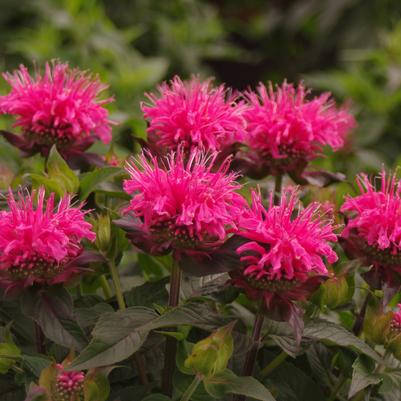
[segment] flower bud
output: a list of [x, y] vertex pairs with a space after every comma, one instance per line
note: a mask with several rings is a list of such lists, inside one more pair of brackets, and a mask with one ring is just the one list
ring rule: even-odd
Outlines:
[[321, 304], [326, 306], [330, 309], [334, 309], [347, 304], [352, 298], [354, 290], [353, 285], [350, 285], [345, 275], [342, 275], [330, 278], [324, 282], [321, 286]]
[[111, 220], [109, 214], [99, 214], [96, 220], [93, 221], [94, 230], [96, 233], [96, 241], [95, 241], [97, 248], [101, 251], [107, 252], [110, 246], [111, 230]]
[[375, 344], [384, 344], [386, 341], [386, 336], [389, 328], [393, 313], [391, 312], [383, 313], [380, 307], [371, 303], [367, 308], [364, 321], [363, 330], [364, 335], [366, 340]]
[[235, 321], [219, 329], [208, 337], [200, 341], [193, 346], [192, 352], [184, 362], [184, 366], [188, 369], [192, 370], [195, 374], [207, 377], [211, 377], [225, 370], [233, 351], [233, 339], [231, 334]]
[[397, 359], [401, 360], [401, 304], [398, 304], [398, 310], [394, 312], [389, 312], [390, 316], [390, 320], [385, 334], [386, 338], [385, 348], [391, 351]]

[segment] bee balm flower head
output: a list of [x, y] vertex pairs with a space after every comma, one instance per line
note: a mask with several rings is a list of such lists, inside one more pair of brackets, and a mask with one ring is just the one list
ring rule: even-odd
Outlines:
[[244, 156], [254, 169], [262, 171], [264, 175], [268, 174], [272, 175], [302, 171], [310, 160], [315, 159], [325, 146], [329, 146], [334, 150], [340, 149], [344, 144], [345, 137], [348, 132], [355, 124], [353, 117], [343, 109], [337, 109], [333, 100], [330, 100], [330, 94], [326, 93], [311, 99], [307, 99], [308, 92], [301, 83], [296, 87], [285, 82], [281, 86], [277, 86], [275, 90], [271, 82], [267, 88], [261, 83], [256, 92], [250, 91], [245, 93], [249, 105], [244, 114], [247, 124], [247, 133], [245, 141], [250, 150]]
[[41, 188], [36, 192], [19, 194], [17, 200], [10, 190], [8, 200], [9, 210], [0, 212], [0, 284], [4, 287], [28, 286], [37, 283], [50, 285], [67, 281], [74, 275], [80, 273], [83, 249], [81, 242], [84, 238], [93, 241], [95, 237], [90, 224], [84, 220], [84, 213], [79, 206], [71, 206], [71, 199], [69, 195], [64, 196], [57, 205], [53, 193], [45, 202], [45, 190]]
[[[16, 116], [15, 127], [20, 127], [23, 136], [13, 142], [28, 154], [39, 152], [46, 154], [52, 145], [56, 144], [60, 150], [70, 148], [85, 150], [96, 140], [101, 140], [107, 144], [111, 139], [111, 122], [108, 117], [108, 112], [104, 106], [113, 99], [100, 100], [99, 95], [107, 86], [101, 83], [98, 78], [77, 69], [72, 69], [65, 63], [55, 61], [46, 64], [44, 73], [37, 72], [32, 76], [22, 64], [18, 70], [11, 73], [4, 73], [3, 77], [11, 87], [10, 93], [0, 97], [0, 113]], [[5, 137], [12, 142], [12, 136], [9, 135]]]
[[237, 101], [237, 97], [229, 93], [223, 85], [212, 87], [211, 80], [201, 82], [196, 76], [186, 83], [176, 76], [168, 83], [164, 83], [159, 86], [160, 95], [146, 94], [150, 102], [142, 104], [142, 108], [145, 118], [149, 123], [148, 132], [150, 142], [160, 148], [169, 151], [175, 151], [179, 146], [189, 152], [196, 147], [206, 151], [224, 151], [243, 139], [245, 122], [242, 116], [244, 109], [243, 103]]
[[127, 165], [127, 170], [131, 178], [124, 182], [124, 190], [133, 196], [125, 213], [132, 222], [126, 227], [129, 232], [134, 244], [147, 251], [156, 254], [161, 254], [173, 251], [177, 253], [208, 252], [222, 244], [226, 239], [229, 233], [236, 229], [238, 220], [245, 205], [245, 200], [235, 191], [241, 187], [235, 180], [238, 176], [228, 172], [229, 158], [216, 171], [212, 170], [217, 154], [208, 156], [197, 150], [192, 151], [188, 158], [184, 155], [184, 151], [180, 150], [167, 156], [164, 164], [152, 156], [143, 153], [139, 159]]
[[373, 265], [373, 269], [368, 274], [368, 278], [376, 277], [373, 285], [380, 287], [382, 280], [391, 286], [401, 282], [401, 181], [394, 175], [389, 177], [383, 169], [380, 174], [381, 185], [377, 188], [369, 179], [366, 174], [362, 174], [357, 177], [357, 183], [361, 194], [354, 197], [348, 196], [341, 209], [347, 217], [346, 226], [341, 236], [343, 246], [351, 257], [358, 257], [367, 265]]
[[260, 195], [253, 193], [252, 207], [242, 217], [238, 234], [245, 239], [245, 243], [240, 246], [237, 250], [243, 265], [242, 269], [231, 272], [233, 284], [244, 289], [248, 296], [254, 299], [263, 299], [267, 310], [273, 313], [275, 309], [283, 310], [287, 307], [290, 308], [291, 301], [306, 298], [317, 286], [323, 277], [328, 275], [328, 271], [325, 265], [325, 259], [330, 263], [337, 261], [337, 256], [329, 243], [338, 241], [332, 223], [320, 210], [320, 204], [314, 203], [297, 211], [298, 201], [297, 189], [288, 188], [284, 190], [279, 206], [274, 204], [271, 196], [268, 209], [263, 206]]

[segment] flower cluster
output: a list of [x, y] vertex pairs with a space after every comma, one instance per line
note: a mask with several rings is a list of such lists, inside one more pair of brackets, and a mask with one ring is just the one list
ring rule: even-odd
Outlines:
[[393, 314], [390, 324], [392, 329], [397, 331], [400, 332], [401, 332], [401, 304], [398, 304], [398, 308]]
[[127, 165], [127, 170], [131, 178], [124, 182], [124, 190], [133, 196], [128, 207], [125, 212], [139, 220], [136, 224], [141, 233], [141, 241], [148, 237], [149, 245], [135, 243], [140, 247], [146, 247], [150, 252], [160, 254], [172, 250], [185, 252], [190, 251], [205, 251], [210, 250], [222, 244], [230, 231], [235, 230], [240, 216], [246, 204], [244, 199], [235, 191], [241, 187], [236, 181], [236, 174], [228, 172], [229, 164], [229, 159], [222, 163], [217, 170], [213, 170], [217, 154], [207, 155], [198, 150], [192, 151], [187, 159], [182, 149], [165, 158], [164, 163], [159, 161], [154, 156], [143, 154], [135, 161]]
[[[364, 174], [359, 175], [357, 179], [360, 195], [354, 197], [348, 196], [340, 210], [347, 215], [347, 223], [342, 235], [343, 246], [350, 256], [361, 258], [364, 263], [375, 266], [371, 273], [377, 273], [390, 284], [394, 284], [394, 281], [399, 281], [401, 272], [401, 181], [395, 175], [387, 177], [385, 170], [381, 170], [380, 177], [381, 182], [379, 188], [375, 188], [374, 183]], [[375, 286], [381, 285], [375, 282]]]
[[72, 207], [71, 202], [71, 197], [67, 194], [56, 205], [54, 193], [45, 201], [45, 188], [40, 188], [37, 192], [27, 193], [19, 193], [17, 200], [10, 190], [8, 200], [9, 210], [0, 211], [0, 284], [5, 287], [11, 287], [19, 285], [28, 286], [36, 283], [53, 284], [67, 281], [74, 275], [80, 272], [80, 266], [75, 263], [84, 249], [80, 242], [85, 238], [92, 241], [96, 238], [90, 224], [84, 220], [85, 212], [81, 211], [81, 206]]
[[3, 74], [4, 78], [11, 87], [11, 92], [4, 96], [0, 96], [0, 113], [16, 116], [15, 126], [21, 128], [23, 137], [18, 143], [23, 151], [30, 153], [37, 151], [44, 153], [55, 143], [59, 148], [78, 147], [88, 148], [95, 140], [99, 139], [106, 143], [111, 142], [111, 122], [108, 117], [108, 112], [103, 105], [111, 102], [111, 98], [99, 100], [98, 96], [107, 86], [101, 83], [98, 78], [77, 69], [71, 69], [68, 64], [55, 61], [46, 64], [44, 74], [37, 72], [34, 76], [30, 75], [26, 67], [22, 66], [16, 72]]
[[189, 152], [196, 147], [208, 151], [223, 151], [236, 143], [243, 141], [245, 130], [245, 122], [242, 115], [245, 107], [243, 102], [238, 100], [236, 95], [228, 92], [224, 85], [213, 88], [210, 80], [202, 82], [196, 77], [187, 82], [183, 82], [177, 75], [168, 83], [161, 84], [159, 88], [160, 96], [153, 94], [147, 94], [150, 104], [142, 104], [143, 115], [149, 122], [148, 132], [151, 142], [157, 146], [158, 152], [162, 149], [175, 151], [179, 147], [183, 147]]
[[62, 401], [79, 400], [83, 394], [83, 388], [84, 384], [85, 376], [84, 372], [78, 371], [65, 371], [63, 364], [57, 364], [56, 368], [58, 372], [56, 379], [56, 394], [57, 400]]
[[321, 278], [329, 274], [324, 262], [324, 258], [330, 263], [337, 261], [337, 256], [329, 243], [338, 241], [334, 229], [333, 222], [325, 216], [318, 203], [313, 203], [305, 208], [296, 209], [299, 202], [297, 190], [293, 188], [287, 188], [283, 193], [280, 203], [274, 206], [272, 195], [267, 210], [262, 203], [261, 196], [253, 192], [253, 200], [251, 209], [246, 212], [241, 220], [239, 235], [247, 241], [237, 249], [244, 267], [240, 273], [236, 271], [232, 273], [234, 285], [244, 288], [251, 298], [264, 298], [267, 307], [272, 309], [272, 303], [277, 302], [277, 297], [283, 298], [285, 302], [298, 299], [303, 299], [320, 283]]
[[309, 161], [315, 158], [326, 145], [337, 151], [344, 145], [345, 136], [355, 124], [353, 117], [345, 109], [337, 109], [328, 92], [309, 100], [307, 96], [308, 92], [301, 83], [297, 88], [285, 82], [275, 90], [270, 82], [268, 89], [265, 85], [260, 84], [256, 92], [250, 91], [244, 93], [249, 105], [244, 114], [247, 125], [246, 143], [250, 150], [246, 157], [260, 169], [264, 166], [266, 172], [274, 175], [303, 169]]

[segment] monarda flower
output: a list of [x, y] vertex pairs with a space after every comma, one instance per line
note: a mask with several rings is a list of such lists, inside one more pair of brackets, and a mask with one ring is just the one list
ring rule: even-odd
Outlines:
[[250, 175], [259, 176], [270, 174], [275, 175], [287, 173], [301, 173], [309, 161], [317, 157], [327, 145], [335, 151], [343, 147], [346, 134], [355, 124], [353, 117], [344, 109], [337, 109], [328, 92], [309, 100], [306, 96], [310, 93], [300, 83], [297, 88], [285, 81], [281, 86], [277, 86], [275, 91], [271, 82], [267, 88], [261, 83], [256, 92], [249, 91], [244, 94], [248, 102], [248, 107], [244, 114], [247, 124], [247, 133], [245, 141], [249, 151], [241, 155], [248, 168]]
[[346, 215], [346, 225], [341, 237], [341, 242], [348, 255], [353, 258], [359, 258], [363, 264], [374, 267], [365, 276], [373, 287], [380, 288], [384, 282], [392, 288], [401, 284], [401, 181], [394, 175], [387, 176], [385, 170], [382, 170], [379, 176], [381, 182], [377, 189], [374, 185], [374, 182], [370, 181], [366, 174], [360, 174], [357, 179], [360, 195], [354, 197], [348, 196], [340, 210]]
[[236, 95], [228, 92], [224, 85], [212, 88], [211, 79], [201, 82], [196, 76], [186, 82], [176, 76], [168, 83], [162, 83], [159, 87], [159, 96], [154, 94], [147, 94], [150, 103], [143, 103], [142, 108], [145, 119], [149, 122], [148, 133], [150, 146], [156, 148], [159, 153], [161, 148], [166, 152], [182, 147], [189, 154], [195, 147], [207, 151], [221, 151], [225, 154], [230, 153], [236, 143], [242, 142], [244, 135], [245, 122], [243, 117], [244, 103], [238, 100]]
[[304, 208], [296, 209], [299, 204], [297, 190], [289, 187], [284, 191], [279, 205], [274, 206], [272, 195], [268, 208], [264, 208], [260, 196], [253, 191], [252, 195], [253, 199], [251, 208], [243, 216], [240, 223], [240, 229], [237, 234], [245, 239], [245, 243], [238, 247], [237, 252], [240, 256], [242, 264], [242, 269], [231, 271], [232, 283], [236, 286], [244, 289], [247, 295], [252, 299], [259, 299], [264, 301], [265, 309], [269, 316], [283, 320], [291, 320], [294, 316], [295, 306], [293, 301], [306, 299], [309, 294], [314, 291], [328, 273], [325, 262], [333, 263], [338, 259], [330, 244], [337, 241], [332, 220], [328, 218], [319, 203], [313, 203]]
[[83, 399], [84, 393], [84, 386], [85, 376], [84, 372], [78, 371], [65, 371], [63, 364], [57, 364], [56, 367], [58, 373], [56, 377], [55, 390], [55, 395], [56, 401], [62, 401], [79, 400]]
[[10, 94], [0, 97], [0, 113], [16, 116], [14, 127], [20, 127], [22, 135], [15, 135], [8, 132], [3, 132], [3, 136], [13, 144], [21, 149], [28, 156], [38, 152], [47, 155], [52, 145], [56, 145], [66, 159], [89, 148], [97, 139], [107, 143], [111, 140], [111, 122], [108, 117], [108, 112], [104, 105], [111, 102], [111, 98], [100, 100], [98, 95], [108, 87], [101, 83], [98, 78], [84, 71], [70, 68], [68, 64], [55, 61], [46, 64], [44, 74], [37, 72], [31, 76], [25, 66], [21, 65], [19, 69], [11, 73], [4, 73], [3, 77], [11, 87]]
[[85, 213], [81, 209], [81, 205], [71, 206], [71, 197], [67, 194], [56, 205], [53, 193], [46, 201], [44, 188], [40, 188], [37, 192], [27, 193], [19, 193], [16, 200], [10, 189], [8, 197], [8, 210], [0, 211], [0, 285], [8, 290], [17, 287], [26, 287], [36, 283], [49, 285], [66, 282], [74, 276], [82, 272], [84, 264], [90, 261], [90, 255], [86, 254], [81, 243], [84, 238], [94, 242], [95, 237], [90, 224], [84, 220]]
[[176, 258], [183, 254], [209, 253], [223, 244], [231, 232], [237, 229], [237, 222], [246, 204], [245, 200], [235, 191], [241, 187], [236, 181], [237, 175], [228, 171], [230, 160], [226, 159], [217, 170], [212, 169], [217, 155], [206, 156], [203, 152], [195, 150], [187, 158], [181, 149], [164, 159], [164, 163], [149, 154], [143, 154], [136, 160], [126, 165], [130, 178], [124, 182], [124, 190], [133, 196], [125, 212], [126, 217], [118, 223], [128, 231], [133, 244], [151, 254], [162, 255], [174, 250]]

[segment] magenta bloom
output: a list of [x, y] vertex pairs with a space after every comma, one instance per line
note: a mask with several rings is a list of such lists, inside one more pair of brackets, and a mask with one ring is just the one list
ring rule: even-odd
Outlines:
[[263, 170], [264, 175], [269, 174], [273, 175], [296, 171], [302, 171], [309, 161], [317, 157], [326, 145], [336, 151], [343, 146], [345, 137], [349, 130], [355, 126], [355, 122], [352, 116], [344, 109], [337, 109], [328, 92], [311, 99], [307, 99], [308, 92], [301, 83], [296, 87], [285, 82], [275, 90], [270, 82], [268, 89], [261, 83], [256, 92], [250, 91], [244, 93], [249, 105], [244, 114], [247, 124], [247, 130], [246, 143], [250, 150], [245, 156], [252, 167], [257, 170]]
[[20, 127], [22, 134], [19, 140], [6, 135], [6, 138], [18, 146], [26, 153], [31, 154], [39, 151], [45, 154], [54, 143], [61, 149], [66, 148], [76, 148], [84, 151], [96, 140], [101, 140], [107, 144], [111, 139], [111, 122], [108, 117], [108, 112], [104, 105], [111, 102], [111, 98], [100, 100], [97, 96], [108, 87], [101, 83], [98, 78], [77, 69], [71, 69], [68, 64], [55, 61], [45, 65], [45, 70], [43, 76], [39, 71], [32, 77], [26, 67], [22, 66], [12, 73], [4, 73], [3, 77], [11, 87], [11, 91], [8, 95], [0, 96], [0, 113], [16, 116], [15, 127]]
[[149, 122], [148, 132], [150, 143], [166, 151], [175, 150], [180, 146], [189, 152], [194, 148], [198, 148], [208, 151], [219, 151], [228, 149], [237, 142], [243, 142], [245, 123], [243, 116], [244, 104], [237, 101], [237, 96], [228, 92], [224, 85], [213, 88], [210, 79], [202, 83], [196, 76], [187, 82], [183, 82], [177, 75], [168, 83], [164, 83], [159, 86], [160, 95], [147, 94], [150, 104], [142, 104], [143, 115]]
[[397, 311], [394, 312], [390, 323], [392, 329], [400, 332], [401, 330], [401, 304], [397, 304], [398, 308]]
[[[387, 177], [384, 169], [380, 174], [381, 184], [377, 190], [366, 174], [362, 174], [357, 177], [357, 183], [360, 191], [360, 195], [353, 197], [348, 196], [340, 210], [347, 215], [346, 226], [342, 234], [342, 242], [345, 249], [351, 257], [358, 257], [367, 265], [374, 265], [371, 274], [378, 274], [380, 278], [390, 284], [401, 281], [401, 181], [395, 175]], [[380, 284], [376, 281], [375, 286]]]
[[229, 233], [236, 229], [238, 220], [246, 204], [244, 199], [235, 191], [241, 187], [235, 180], [237, 176], [233, 173], [228, 173], [229, 159], [224, 162], [217, 171], [212, 170], [217, 153], [207, 157], [203, 152], [195, 150], [186, 158], [180, 149], [177, 153], [171, 153], [165, 160], [165, 164], [161, 164], [154, 156], [141, 154], [140, 158], [127, 166], [127, 170], [131, 178], [124, 182], [124, 190], [132, 196], [129, 207], [124, 212], [131, 217], [133, 222], [128, 229], [134, 237], [130, 236], [136, 246], [155, 254], [169, 253], [172, 249], [176, 253], [209, 252], [222, 244], [226, 239]]
[[66, 397], [60, 399], [73, 400], [79, 400], [83, 394], [83, 388], [84, 384], [85, 376], [84, 372], [78, 371], [65, 371], [62, 364], [57, 364], [56, 367], [59, 371], [56, 378], [56, 394], [61, 397]]
[[247, 241], [236, 250], [243, 264], [242, 270], [230, 273], [233, 279], [233, 284], [244, 289], [249, 296], [254, 299], [264, 299], [268, 311], [273, 312], [277, 309], [281, 311], [290, 308], [290, 301], [304, 299], [318, 286], [324, 276], [328, 276], [328, 271], [325, 265], [325, 259], [331, 264], [338, 259], [329, 242], [336, 242], [337, 238], [332, 221], [325, 216], [318, 203], [313, 203], [306, 207], [296, 210], [298, 205], [298, 194], [296, 189], [287, 188], [283, 193], [280, 204], [275, 207], [271, 196], [269, 207], [265, 209], [259, 195], [253, 193], [253, 200], [251, 209], [243, 215], [238, 234]]
[[38, 192], [34, 191], [30, 194], [19, 193], [17, 201], [10, 190], [8, 198], [9, 210], [0, 212], [0, 284], [4, 287], [9, 288], [19, 286], [25, 287], [37, 283], [50, 285], [65, 282], [82, 270], [80, 263], [84, 262], [82, 240], [85, 238], [91, 241], [95, 240], [95, 235], [90, 224], [84, 220], [85, 212], [81, 211], [81, 206], [71, 207], [71, 196], [65, 195], [56, 206], [53, 194], [45, 201], [45, 190], [41, 187]]

